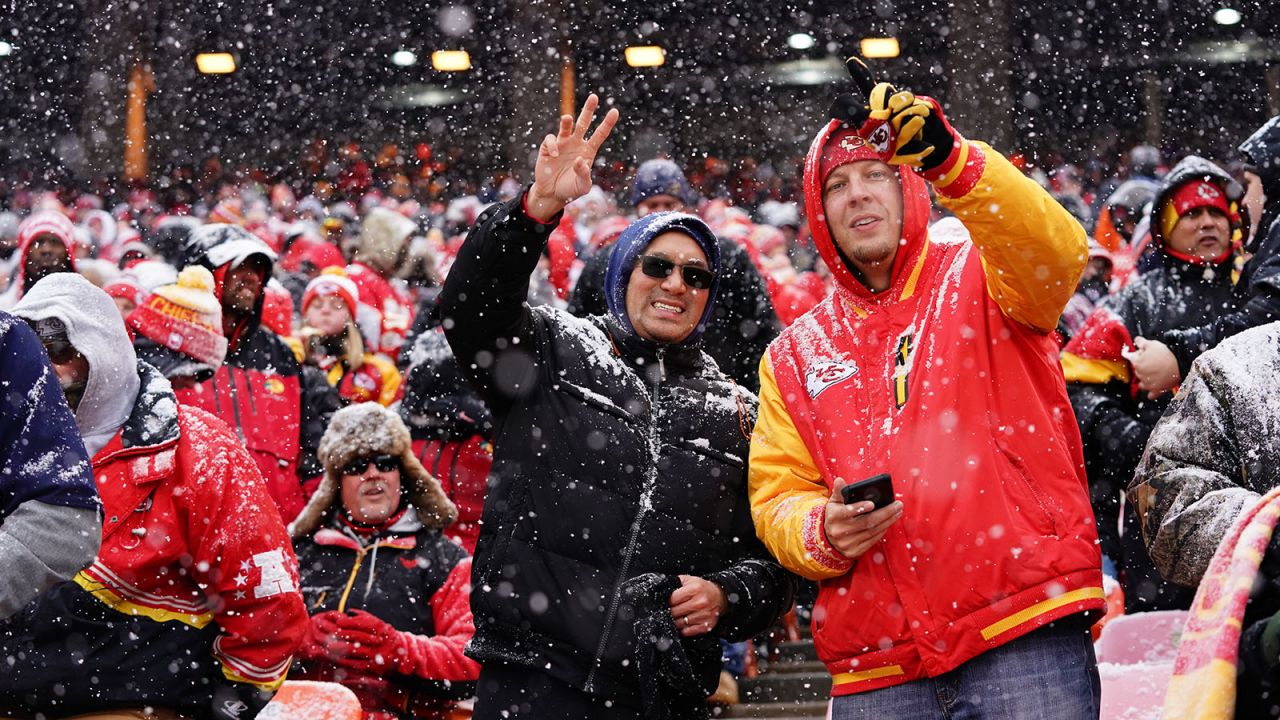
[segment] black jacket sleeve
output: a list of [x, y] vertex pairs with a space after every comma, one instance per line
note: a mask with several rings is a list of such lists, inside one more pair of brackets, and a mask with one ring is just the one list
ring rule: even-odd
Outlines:
[[325, 376], [318, 368], [311, 366], [302, 366], [299, 378], [301, 391], [300, 434], [300, 454], [298, 466], [299, 478], [305, 480], [322, 474], [324, 470], [317, 454], [320, 441], [329, 424], [331, 417], [339, 408], [341, 403], [337, 390], [329, 384]]
[[1280, 320], [1280, 221], [1274, 221], [1259, 245], [1258, 251], [1246, 266], [1236, 288], [1248, 295], [1240, 304], [1240, 310], [1219, 315], [1212, 323], [1198, 327], [1170, 330], [1161, 334], [1159, 340], [1168, 346], [1177, 359], [1181, 378], [1188, 377], [1192, 363], [1201, 353], [1214, 347], [1227, 338], [1253, 327]]
[[[741, 559], [724, 570], [711, 574], [706, 578], [723, 588], [729, 607], [717, 626], [717, 633], [731, 641], [742, 641], [763, 633], [792, 606], [795, 577], [780, 565], [760, 546], [759, 552]], [[750, 544], [760, 545], [758, 540], [753, 537]]]
[[531, 310], [525, 301], [534, 269], [559, 216], [545, 226], [528, 217], [523, 211], [523, 196], [483, 212], [467, 236], [449, 273], [440, 295], [440, 309], [446, 336], [462, 371], [478, 388], [491, 409], [498, 413], [526, 391], [536, 375], [535, 329]]
[[1069, 382], [1067, 388], [1082, 436], [1091, 501], [1097, 522], [1101, 552], [1118, 563], [1123, 555], [1118, 526], [1120, 514], [1120, 495], [1126, 491], [1133, 473], [1139, 462], [1152, 429], [1128, 409], [1119, 396], [1122, 390], [1117, 387]]

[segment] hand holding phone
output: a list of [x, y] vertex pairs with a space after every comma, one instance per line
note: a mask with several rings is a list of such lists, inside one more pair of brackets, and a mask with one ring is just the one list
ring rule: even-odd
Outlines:
[[894, 501], [894, 493], [890, 475], [886, 473], [882, 473], [842, 487], [842, 501], [847, 505], [865, 501], [872, 502], [874, 509], [879, 509], [887, 506]]
[[[823, 530], [828, 541], [835, 550], [850, 560], [855, 560], [881, 540], [890, 527], [902, 517], [903, 503], [895, 501], [891, 479], [888, 474], [880, 474], [833, 490], [825, 510]], [[874, 506], [869, 512], [861, 505], [866, 501]]]

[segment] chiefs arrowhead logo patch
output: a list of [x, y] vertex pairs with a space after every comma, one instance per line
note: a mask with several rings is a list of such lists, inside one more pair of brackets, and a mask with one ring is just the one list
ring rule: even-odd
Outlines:
[[828, 388], [853, 376], [859, 370], [853, 362], [823, 362], [815, 365], [808, 371], [805, 382], [806, 390], [811, 399], [815, 399], [819, 394]]
[[878, 153], [884, 153], [888, 150], [891, 139], [891, 134], [888, 122], [876, 127], [867, 140], [867, 144]]

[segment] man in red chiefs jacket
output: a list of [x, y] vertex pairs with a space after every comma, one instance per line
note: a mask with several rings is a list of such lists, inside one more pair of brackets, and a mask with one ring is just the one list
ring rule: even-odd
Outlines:
[[155, 367], [139, 361], [111, 297], [75, 273], [57, 273], [37, 282], [14, 311], [35, 328], [53, 362], [90, 455], [103, 510], [101, 549], [94, 563], [67, 582], [59, 583], [0, 628], [0, 680], [0, 706], [53, 717], [118, 710], [116, 717], [180, 717], [233, 720], [255, 717], [283, 681], [293, 653], [307, 630], [307, 617], [298, 588], [298, 566], [284, 526], [244, 448], [223, 422], [203, 411], [177, 404], [171, 385]]
[[[869, 121], [884, 121], [878, 136], [860, 122], [831, 121], [817, 134], [805, 163], [804, 190], [815, 244], [836, 279], [836, 292], [778, 336], [761, 363], [760, 413], [750, 452], [750, 492], [757, 534], [786, 568], [821, 583], [812, 626], [817, 652], [833, 676], [833, 718], [876, 717], [1097, 718], [1099, 683], [1086, 616], [1104, 606], [1099, 554], [1082, 465], [1080, 441], [1058, 364], [1053, 330], [1086, 261], [1085, 231], [1060, 205], [989, 146], [964, 140], [947, 123], [937, 102], [882, 84], [870, 94]], [[841, 503], [842, 487], [880, 473], [890, 473], [897, 500], [876, 511], [870, 502]], [[927, 230], [930, 207], [926, 181], [962, 224]]]
[[214, 295], [221, 301], [223, 330], [229, 344], [226, 359], [213, 378], [177, 393], [179, 401], [208, 411], [224, 420], [239, 436], [258, 465], [270, 493], [286, 522], [295, 519], [323, 472], [315, 452], [331, 415], [338, 407], [338, 395], [317, 368], [303, 367], [284, 340], [261, 324], [264, 289], [271, 272], [274, 256], [262, 241], [236, 225], [209, 224], [193, 230], [185, 248], [187, 263], [201, 265], [210, 270], [215, 280]]

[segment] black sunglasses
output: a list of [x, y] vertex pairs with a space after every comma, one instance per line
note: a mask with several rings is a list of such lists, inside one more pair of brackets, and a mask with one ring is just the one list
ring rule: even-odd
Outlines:
[[696, 289], [709, 289], [714, 281], [716, 275], [709, 270], [691, 265], [679, 265], [668, 259], [651, 255], [640, 255], [641, 271], [647, 276], [657, 279], [664, 279], [670, 276], [676, 267], [680, 267], [682, 280], [687, 285]]
[[369, 464], [373, 463], [379, 472], [388, 472], [400, 468], [400, 457], [392, 455], [377, 455], [379, 456], [364, 457], [353, 459], [341, 468], [341, 474], [345, 476], [361, 475], [365, 472]]
[[67, 340], [48, 340], [43, 343], [51, 363], [61, 365], [66, 364], [70, 362], [80, 355], [79, 351]]

